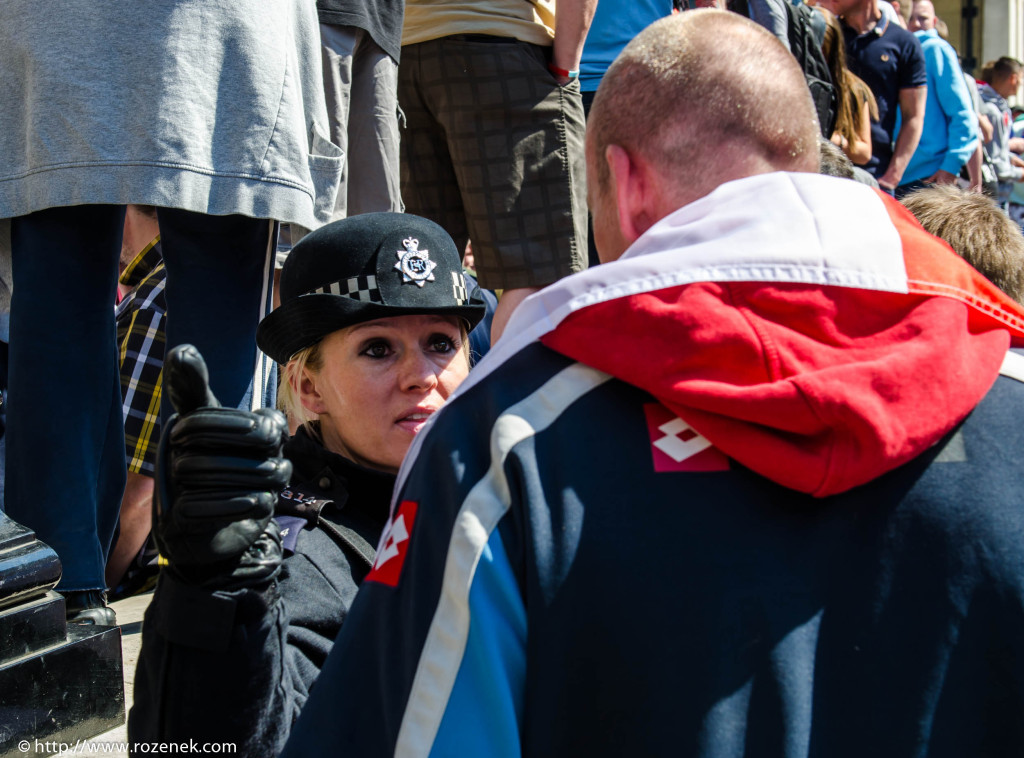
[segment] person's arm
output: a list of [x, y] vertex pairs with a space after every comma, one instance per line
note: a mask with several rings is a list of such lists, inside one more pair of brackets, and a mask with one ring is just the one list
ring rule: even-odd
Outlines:
[[431, 750], [431, 756], [471, 755], [498, 758], [515, 758], [520, 755], [519, 730], [524, 705], [526, 668], [526, 613], [514, 573], [497, 529], [494, 529], [477, 566], [469, 596], [470, 622], [465, 652]]
[[[979, 123], [983, 137], [983, 145], [991, 148], [996, 137], [996, 124], [1001, 122], [1001, 115], [997, 107], [987, 101], [982, 103], [981, 111], [979, 113]], [[985, 123], [980, 123], [983, 118]]]
[[162, 579], [145, 618], [129, 733], [134, 742], [182, 741], [202, 735], [205, 741], [233, 742], [239, 755], [275, 757], [282, 750], [358, 589], [349, 565], [353, 559], [318, 529], [301, 531], [294, 553], [286, 553], [277, 584], [264, 590], [254, 587], [228, 592], [205, 592], [179, 584], [169, 574]]
[[201, 742], [232, 742], [241, 755], [272, 756], [283, 746], [293, 719], [297, 716], [297, 702], [290, 694], [290, 668], [286, 664], [285, 630], [289, 624], [275, 586], [206, 593], [166, 575], [162, 576], [143, 623], [142, 642], [134, 684], [134, 704], [128, 719], [128, 737], [133, 742], [180, 742], [195, 739]]
[[899, 104], [902, 122], [890, 163], [884, 175], [878, 179], [880, 186], [893, 190], [899, 185], [905, 169], [917, 147], [922, 133], [927, 89], [926, 85], [917, 87], [901, 89], [899, 93]]
[[978, 192], [982, 192], [983, 182], [982, 168], [983, 164], [983, 147], [979, 139], [977, 147], [966, 163], [970, 185], [969, 190]]
[[865, 108], [860, 114], [860, 122], [852, 140], [849, 140], [838, 132], [834, 132], [831, 138], [831, 142], [840, 148], [853, 164], [862, 166], [870, 160], [872, 153], [872, 149], [870, 129], [870, 115]]
[[978, 113], [977, 119], [982, 141], [985, 144], [991, 142], [994, 134], [994, 130], [991, 120], [983, 113]]
[[855, 165], [863, 166], [872, 158], [871, 123], [870, 110], [865, 102], [860, 109], [860, 118], [852, 143], [847, 145], [846, 154]]
[[209, 391], [205, 366], [194, 347], [180, 346], [169, 352], [164, 364], [164, 387], [178, 413], [171, 417], [164, 428], [158, 456], [154, 504], [154, 538], [167, 565], [162, 570], [156, 594], [144, 620], [142, 648], [135, 683], [135, 703], [128, 724], [130, 739], [136, 742], [178, 742], [190, 740], [234, 743], [239, 754], [272, 756], [281, 747], [304, 696], [294, 698], [285, 632], [288, 622], [278, 583], [282, 560], [281, 534], [272, 517], [277, 492], [287, 483], [292, 466], [280, 455], [288, 424], [278, 411], [222, 409]]
[[[552, 65], [566, 71], [578, 71], [584, 45], [597, 5], [598, 0], [559, 0], [556, 11], [555, 34], [552, 55]], [[569, 82], [569, 78], [555, 74], [556, 78], [563, 85]]]

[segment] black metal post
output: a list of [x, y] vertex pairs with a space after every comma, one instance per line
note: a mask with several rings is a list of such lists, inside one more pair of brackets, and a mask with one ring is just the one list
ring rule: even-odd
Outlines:
[[66, 624], [64, 598], [53, 590], [61, 575], [60, 561], [54, 551], [35, 537], [34, 533], [0, 512], [0, 758], [55, 752], [44, 743], [72, 743], [95, 736], [125, 722], [123, 672], [119, 627]]

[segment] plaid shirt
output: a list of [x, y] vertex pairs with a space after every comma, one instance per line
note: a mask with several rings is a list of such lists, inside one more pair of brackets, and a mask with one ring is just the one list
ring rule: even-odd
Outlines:
[[166, 307], [164, 293], [166, 273], [161, 254], [160, 239], [158, 235], [148, 246], [141, 251], [119, 278], [122, 284], [133, 287], [116, 308], [117, 335], [120, 352], [120, 364], [127, 463], [129, 471], [153, 476], [156, 453], [160, 432], [161, 375], [164, 355]]

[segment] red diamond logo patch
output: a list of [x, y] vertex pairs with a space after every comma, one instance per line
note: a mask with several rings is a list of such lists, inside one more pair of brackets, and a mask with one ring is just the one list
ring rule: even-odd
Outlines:
[[397, 586], [407, 552], [418, 504], [412, 501], [403, 501], [400, 506], [386, 533], [387, 534], [377, 555], [373, 568], [364, 581], [376, 582], [393, 587]]
[[643, 406], [650, 438], [654, 470], [658, 472], [704, 472], [729, 470], [729, 459], [689, 426], [686, 422], [664, 406], [658, 403], [648, 403]]

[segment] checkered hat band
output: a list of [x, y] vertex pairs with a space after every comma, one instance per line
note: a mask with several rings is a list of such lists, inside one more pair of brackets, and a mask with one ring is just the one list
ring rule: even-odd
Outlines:
[[364, 302], [382, 302], [381, 294], [374, 275], [367, 275], [348, 278], [313, 290], [310, 294], [331, 294], [345, 296]]
[[464, 305], [468, 299], [467, 289], [464, 277], [461, 273], [455, 272], [451, 272], [453, 288], [453, 297], [458, 305]]

